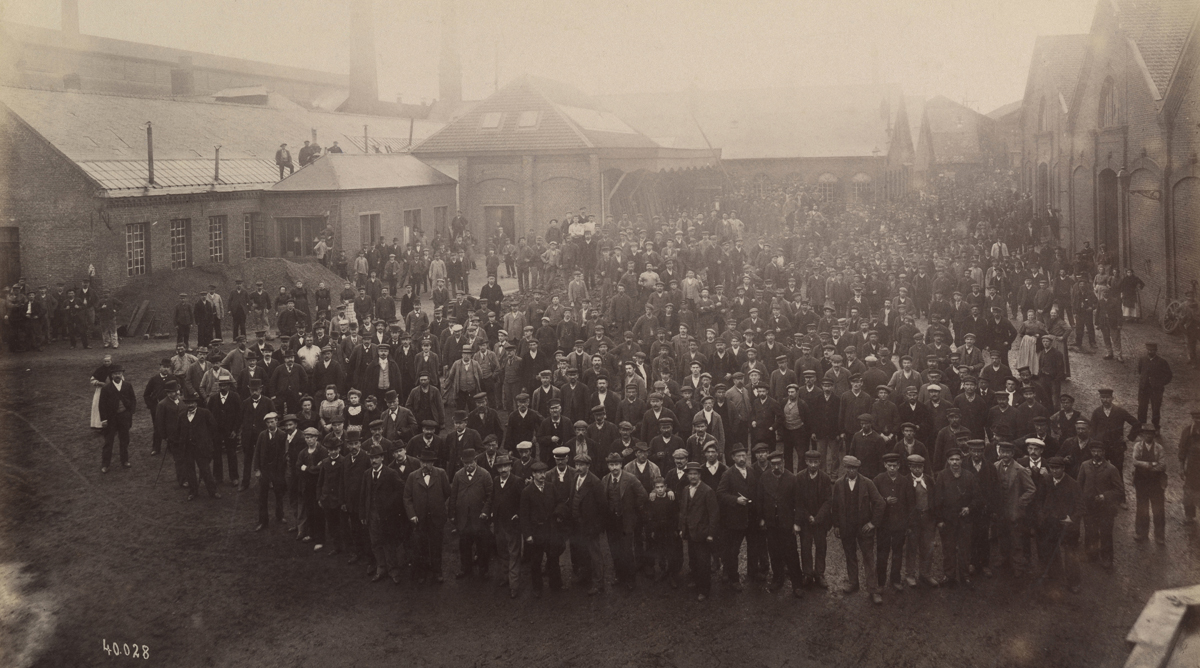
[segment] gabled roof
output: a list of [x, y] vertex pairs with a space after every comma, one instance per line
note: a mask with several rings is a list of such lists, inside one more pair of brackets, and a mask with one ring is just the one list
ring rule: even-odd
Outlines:
[[[113, 160], [144, 160], [146, 156], [146, 122], [151, 122], [154, 132], [154, 152], [156, 159], [212, 159], [215, 146], [220, 145], [222, 159], [273, 159], [280, 144], [287, 141], [295, 159], [304, 139], [310, 139], [315, 128], [319, 144], [329, 147], [336, 139], [346, 152], [362, 151], [364, 125], [373, 150], [405, 150], [408, 146], [410, 119], [345, 114], [308, 110], [293, 104], [261, 106], [207, 101], [110, 95], [75, 91], [52, 91], [0, 86], [0, 101], [74, 162]], [[441, 124], [430, 121], [414, 120], [411, 127], [415, 142], [432, 134]]]
[[434, 185], [453, 185], [457, 183], [454, 179], [427, 165], [411, 155], [403, 154], [327, 154], [308, 166], [298, 171], [267, 189], [272, 192], [325, 191], [341, 191], [411, 187]]
[[985, 115], [994, 120], [999, 121], [1012, 114], [1021, 110], [1023, 106], [1024, 100], [1016, 100], [991, 111]]
[[1053, 101], [1068, 107], [1073, 100], [1077, 89], [1083, 64], [1091, 41], [1091, 35], [1087, 34], [1040, 36], [1036, 38], [1027, 84], [1025, 97], [1021, 102], [1029, 101], [1034, 91], [1032, 87], [1039, 78], [1046, 81], [1045, 87], [1056, 95]]
[[[931, 153], [936, 164], [976, 164], [984, 162], [986, 158], [981, 133], [985, 126], [995, 122], [991, 119], [969, 108], [941, 96], [937, 96], [928, 101], [925, 108], [923, 124], [928, 126]], [[925, 141], [927, 136], [923, 131], [920, 141]]]
[[1176, 64], [1200, 8], [1200, 3], [1195, 0], [1114, 0], [1119, 27], [1136, 46], [1141, 59], [1145, 66], [1145, 71], [1155, 88], [1156, 98], [1160, 99], [1165, 93]]
[[[895, 86], [837, 86], [754, 89], [617, 95], [598, 98], [609, 108], [662, 146], [697, 149], [720, 148], [724, 159], [757, 159], [858, 156], [886, 155], [889, 148], [889, 127], [901, 104], [906, 102]], [[910, 122], [917, 116], [910, 113]]]
[[439, 153], [509, 152], [530, 151], [573, 151], [604, 148], [658, 148], [654, 142], [599, 105], [590, 97], [566, 84], [538, 77], [526, 75], [514, 80], [485, 100], [481, 101], [416, 147], [413, 152], [420, 154]]

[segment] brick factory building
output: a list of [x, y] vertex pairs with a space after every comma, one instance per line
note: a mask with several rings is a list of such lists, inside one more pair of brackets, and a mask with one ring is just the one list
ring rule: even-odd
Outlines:
[[1200, 275], [1200, 85], [1200, 6], [1193, 0], [1105, 0], [1098, 3], [1090, 34], [1039, 38], [1029, 72], [1022, 116], [1022, 189], [1032, 195], [1040, 216], [1050, 207], [1058, 211], [1058, 241], [1073, 254], [1088, 244], [1095, 250], [1102, 245], [1115, 256], [1117, 267], [1133, 269], [1147, 283], [1147, 295], [1181, 296]]
[[[453, 216], [455, 181], [401, 152], [442, 126], [429, 121], [305, 110], [283, 97], [263, 90], [248, 103], [154, 98], [0, 87], [0, 156], [7, 168], [0, 182], [0, 260], [10, 273], [27, 276], [33, 283], [78, 282], [91, 264], [104, 287], [117, 288], [156, 272], [211, 263], [239, 264], [244, 258], [311, 255], [315, 232], [331, 227], [335, 246], [352, 254], [374, 230], [388, 238], [409, 239], [406, 226], [419, 220], [429, 235], [439, 217]], [[323, 157], [281, 182], [274, 157], [280, 143], [288, 142], [294, 161], [304, 140], [315, 140], [327, 148], [336, 140], [346, 153]], [[149, 154], [148, 122], [152, 131], [153, 161]]]

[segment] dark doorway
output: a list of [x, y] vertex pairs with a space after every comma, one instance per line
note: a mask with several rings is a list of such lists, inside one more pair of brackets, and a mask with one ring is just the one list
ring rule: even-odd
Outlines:
[[503, 229], [504, 234], [508, 240], [515, 242], [515, 206], [484, 206], [484, 213], [485, 233], [487, 238], [491, 238], [498, 225]]
[[0, 281], [3, 281], [3, 285], [12, 285], [17, 282], [21, 274], [19, 238], [19, 227], [0, 227]]
[[1037, 196], [1037, 210], [1036, 214], [1040, 217], [1045, 215], [1049, 201], [1049, 183], [1048, 166], [1044, 162], [1038, 165], [1037, 174], [1037, 182], [1036, 186]]
[[1120, 249], [1118, 213], [1118, 180], [1116, 174], [1111, 170], [1106, 169], [1099, 174], [1098, 181], [1098, 207], [1096, 216], [1097, 234], [1097, 244], [1105, 246], [1111, 257], [1115, 258], [1119, 257]]

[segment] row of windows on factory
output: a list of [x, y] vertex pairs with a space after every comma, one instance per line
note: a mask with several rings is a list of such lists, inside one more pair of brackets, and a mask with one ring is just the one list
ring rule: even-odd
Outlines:
[[[328, 221], [324, 216], [277, 218], [280, 255], [290, 257], [313, 256], [315, 252], [313, 240], [324, 232]], [[125, 239], [128, 277], [140, 276], [151, 272], [150, 238], [151, 222], [139, 222], [126, 224]], [[193, 265], [195, 260], [191, 218], [170, 219], [169, 230], [169, 260], [171, 269], [182, 269]], [[207, 255], [209, 263], [218, 264], [226, 262], [229, 255], [227, 243], [230, 235], [238, 232], [230, 228], [227, 214], [207, 217]], [[241, 234], [243, 238], [242, 254], [245, 259], [265, 256], [267, 251], [266, 232], [261, 214], [257, 212], [243, 213]], [[363, 248], [367, 248], [382, 236], [380, 213], [365, 213], [360, 215], [360, 238]], [[403, 226], [409, 230], [421, 230], [421, 209], [403, 210]], [[448, 206], [434, 207], [434, 229], [445, 229], [448, 217]], [[406, 232], [405, 241], [411, 238]]]

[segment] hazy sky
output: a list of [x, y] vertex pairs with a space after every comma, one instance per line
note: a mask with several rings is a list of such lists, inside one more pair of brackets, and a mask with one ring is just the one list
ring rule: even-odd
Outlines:
[[[523, 72], [559, 79], [594, 94], [683, 89], [691, 84], [707, 89], [872, 82], [872, 49], [877, 50], [881, 81], [900, 84], [908, 95], [944, 95], [986, 112], [1021, 97], [1036, 35], [1088, 32], [1097, 0], [640, 0], [457, 0], [465, 96], [471, 100], [491, 93], [498, 50], [500, 84]], [[82, 33], [339, 72], [346, 71], [350, 31], [347, 0], [79, 0]], [[381, 98], [403, 94], [405, 101], [436, 97], [441, 0], [373, 0]], [[59, 26], [60, 0], [0, 0], [6, 20], [49, 27]]]

